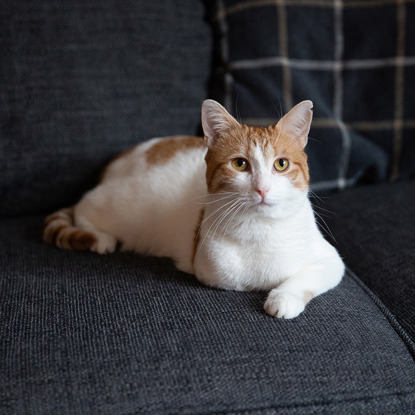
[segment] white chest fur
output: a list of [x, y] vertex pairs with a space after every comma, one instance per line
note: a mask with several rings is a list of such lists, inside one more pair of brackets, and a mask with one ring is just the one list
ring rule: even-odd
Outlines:
[[315, 250], [324, 248], [325, 242], [315, 226], [314, 218], [308, 200], [304, 200], [303, 205], [298, 208], [296, 212], [282, 218], [266, 218], [254, 214], [235, 219], [228, 226], [226, 231], [214, 232], [209, 228], [213, 225], [208, 221], [201, 232], [201, 244], [195, 259], [195, 275], [206, 284], [222, 288], [239, 290], [254, 289], [270, 289], [275, 287], [282, 281], [306, 268], [315, 260]]

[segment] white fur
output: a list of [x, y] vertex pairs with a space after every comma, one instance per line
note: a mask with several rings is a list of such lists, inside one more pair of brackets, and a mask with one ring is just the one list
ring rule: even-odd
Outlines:
[[[178, 268], [189, 273], [194, 273], [199, 280], [208, 285], [220, 288], [236, 290], [271, 290], [264, 307], [267, 312], [278, 317], [292, 318], [302, 312], [306, 303], [304, 299], [308, 292], [318, 295], [337, 285], [343, 274], [343, 264], [336, 251], [322, 236], [317, 228], [311, 206], [306, 194], [293, 186], [288, 179], [272, 172], [269, 164], [258, 150], [252, 164], [253, 174], [240, 173], [226, 191], [239, 193], [206, 194], [204, 148], [195, 148], [179, 152], [165, 164], [148, 166], [144, 152], [161, 139], [154, 139], [138, 146], [127, 156], [111, 164], [102, 183], [84, 196], [75, 209], [75, 222], [77, 226], [94, 233], [98, 241], [94, 248], [100, 254], [114, 251], [117, 240], [122, 242], [122, 249], [173, 258]], [[193, 268], [191, 263], [195, 232], [198, 224], [200, 209], [205, 206], [204, 222], [200, 230], [200, 241]], [[259, 204], [262, 199], [255, 189], [259, 183], [266, 182], [269, 189], [263, 203]]]
[[136, 147], [134, 151], [125, 157], [112, 163], [101, 184], [86, 194], [76, 206], [74, 214], [76, 226], [94, 233], [97, 237], [98, 241], [94, 250], [100, 253], [112, 252], [115, 248], [114, 240], [103, 235], [110, 235], [122, 243], [121, 249], [159, 256], [166, 256], [174, 259], [178, 268], [187, 272], [192, 272], [191, 259], [194, 234], [200, 214], [200, 203], [206, 192], [204, 173], [205, 166], [204, 157], [206, 150], [202, 148], [195, 148], [177, 154], [164, 165], [147, 165], [145, 151], [161, 139], [157, 138]]

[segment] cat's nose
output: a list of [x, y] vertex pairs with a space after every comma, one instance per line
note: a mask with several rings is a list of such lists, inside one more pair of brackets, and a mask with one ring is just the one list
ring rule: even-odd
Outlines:
[[263, 188], [261, 188], [256, 190], [259, 195], [261, 196], [262, 200], [264, 200], [269, 190], [270, 189]]

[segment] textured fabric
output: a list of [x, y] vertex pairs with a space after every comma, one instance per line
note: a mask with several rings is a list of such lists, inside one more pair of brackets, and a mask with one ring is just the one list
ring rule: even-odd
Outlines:
[[91, 253], [63, 251], [43, 244], [40, 240], [42, 217], [28, 217], [0, 221], [0, 310], [1, 314], [0, 355], [0, 413], [17, 415], [60, 414], [242, 414], [412, 414], [415, 403], [415, 365], [408, 347], [378, 306], [352, 278], [346, 277], [338, 288], [313, 300], [299, 319], [282, 321], [266, 315], [262, 309], [266, 293], [223, 291], [202, 286], [192, 277], [176, 271], [170, 261], [125, 253], [103, 256]]
[[120, 151], [140, 141], [154, 136], [178, 134], [194, 134], [198, 131], [200, 116], [200, 105], [206, 94], [205, 90], [210, 64], [210, 35], [208, 25], [204, 23], [204, 9], [201, 1], [193, 1], [190, 8], [187, 0], [142, 1], [80, 0], [0, 1], [0, 42], [2, 54], [0, 63], [0, 216], [40, 211], [49, 211], [72, 203], [95, 182], [103, 165]]
[[415, 164], [411, 158], [415, 148], [415, 31], [411, 23], [415, 18], [415, 3], [402, 1], [285, 0], [273, 1], [216, 0], [212, 9], [211, 17], [215, 31], [216, 72], [211, 84], [211, 95], [224, 103], [228, 110], [248, 124], [269, 125], [277, 122], [282, 114], [302, 100], [311, 99], [314, 104], [314, 119], [307, 148], [310, 163], [312, 187], [316, 190], [340, 188], [360, 182], [377, 182], [390, 179], [415, 177]]
[[393, 313], [411, 337], [415, 341], [415, 311], [414, 307], [415, 285], [415, 181], [406, 183], [377, 185], [351, 189], [315, 203], [317, 212], [322, 213], [326, 222], [337, 242], [336, 246], [347, 264], [357, 275], [386, 305]]

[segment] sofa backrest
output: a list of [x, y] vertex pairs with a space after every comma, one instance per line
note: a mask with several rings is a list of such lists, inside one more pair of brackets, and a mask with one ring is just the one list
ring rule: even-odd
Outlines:
[[[398, 1], [378, 2], [364, 0], [357, 2], [286, 2], [231, 0], [175, 0], [151, 1], [67, 0], [20, 1], [0, 3], [0, 12], [4, 22], [0, 26], [1, 57], [0, 64], [0, 216], [46, 212], [74, 203], [86, 190], [94, 185], [103, 166], [121, 150], [154, 136], [200, 133], [200, 103], [207, 97], [217, 99], [233, 114], [248, 124], [265, 125], [275, 122], [297, 102], [308, 98], [314, 101], [314, 118], [307, 148], [313, 190], [341, 189], [359, 183], [414, 178], [415, 124], [415, 32], [411, 24], [415, 14], [415, 3]], [[213, 42], [207, 20], [213, 25]]]
[[84, 191], [94, 184], [102, 167], [121, 150], [154, 136], [198, 133], [201, 101], [206, 97], [206, 87], [210, 65], [210, 36], [208, 24], [204, 22], [204, 6], [202, 1], [192, 1], [190, 8], [187, 0], [140, 1], [82, 0], [20, 0], [15, 2], [2, 2], [0, 6], [1, 15], [0, 36], [2, 55], [0, 62], [0, 216], [46, 212], [75, 202]]

